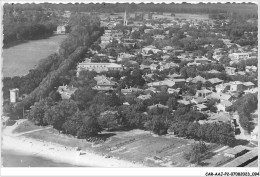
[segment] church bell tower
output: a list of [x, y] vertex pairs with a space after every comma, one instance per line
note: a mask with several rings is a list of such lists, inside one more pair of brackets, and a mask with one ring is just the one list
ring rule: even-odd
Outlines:
[[124, 22], [124, 26], [127, 26], [127, 14], [125, 9]]

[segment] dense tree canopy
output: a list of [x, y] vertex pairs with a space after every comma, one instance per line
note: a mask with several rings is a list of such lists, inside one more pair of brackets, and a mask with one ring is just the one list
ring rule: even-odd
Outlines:
[[[44, 13], [44, 12], [41, 6], [34, 6], [35, 9], [31, 10], [27, 9], [26, 8], [27, 5], [19, 5], [9, 6], [9, 4], [4, 4], [3, 29], [4, 37], [3, 41], [4, 47], [8, 47], [12, 45], [25, 40], [29, 40], [42, 38], [47, 37], [52, 35], [58, 25], [60, 19], [58, 17], [51, 13]], [[38, 12], [37, 10], [38, 7]]]
[[71, 27], [71, 31], [69, 34], [68, 38], [65, 39], [62, 43], [60, 47], [60, 54], [66, 57], [67, 57], [73, 52], [74, 52], [77, 47], [81, 46], [85, 46], [89, 47], [90, 46], [100, 37], [104, 30], [100, 28], [100, 21], [98, 17], [93, 15], [94, 16], [91, 16], [83, 14], [76, 14], [71, 16], [69, 20], [69, 24]]
[[251, 122], [251, 115], [249, 115], [257, 109], [258, 102], [258, 98], [257, 95], [259, 94], [252, 94], [250, 93], [243, 96], [233, 103], [232, 106], [228, 107], [227, 110], [228, 111], [237, 111], [239, 115], [239, 120], [241, 127], [250, 133], [254, 128], [254, 127]]
[[190, 161], [191, 163], [198, 164], [201, 162], [202, 156], [204, 154], [205, 154], [208, 148], [206, 144], [204, 142], [200, 141], [197, 143], [192, 144], [190, 150], [188, 152], [184, 153], [184, 157], [185, 159]]

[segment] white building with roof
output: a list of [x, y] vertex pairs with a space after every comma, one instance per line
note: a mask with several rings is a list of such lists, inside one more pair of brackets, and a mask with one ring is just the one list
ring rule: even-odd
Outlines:
[[244, 87], [242, 86], [244, 86], [242, 82], [238, 81], [232, 81], [234, 82], [229, 82], [230, 87], [229, 91], [233, 92], [240, 91], [244, 90]]
[[64, 25], [61, 25], [57, 26], [57, 29], [56, 34], [65, 34], [66, 33], [66, 29]]
[[151, 52], [156, 53], [161, 52], [161, 50], [156, 48], [155, 46], [149, 45], [151, 46], [147, 46], [143, 48], [142, 49], [142, 53], [147, 54], [148, 54], [149, 51], [153, 51]]
[[124, 59], [129, 59], [134, 57], [136, 56], [128, 53], [126, 53], [122, 52], [118, 54], [117, 62], [118, 61], [122, 61]]
[[250, 54], [248, 53], [233, 53], [229, 55], [231, 59], [236, 60], [248, 59], [250, 56]]
[[236, 68], [232, 67], [226, 67], [225, 70], [228, 75], [235, 75], [236, 73]]
[[257, 93], [258, 91], [258, 87], [256, 87], [251, 89], [245, 90], [244, 91], [245, 94], [252, 93]]
[[205, 98], [214, 92], [210, 91], [212, 90], [203, 89], [201, 90], [197, 90], [196, 95], [194, 96], [199, 97]]
[[136, 98], [143, 100], [150, 99], [151, 97], [151, 95], [149, 94], [145, 95], [140, 95]]
[[77, 89], [76, 87], [66, 85], [61, 85], [63, 86], [59, 86], [57, 92], [58, 90], [58, 92], [61, 96], [62, 99], [70, 99], [71, 95], [74, 94]]
[[195, 84], [195, 83], [200, 82], [205, 83], [206, 81], [206, 79], [202, 77], [199, 75], [191, 79], [191, 82]]
[[174, 47], [170, 46], [164, 46], [166, 47], [162, 48], [163, 52], [166, 53], [171, 52], [175, 50]]
[[253, 72], [251, 71], [256, 72], [257, 71], [257, 67], [255, 66], [246, 66], [245, 70], [246, 68], [246, 72]]
[[178, 93], [177, 94], [180, 92], [180, 88], [175, 89], [171, 88], [168, 88], [167, 92], [170, 94]]
[[217, 92], [212, 92], [211, 94], [207, 96], [207, 99], [216, 99], [222, 101], [226, 100], [227, 101], [231, 101], [232, 100], [232, 96], [231, 95], [227, 93]]
[[207, 80], [212, 84], [219, 84], [225, 82], [223, 80], [216, 78], [212, 78]]
[[158, 69], [159, 67], [159, 65], [153, 63], [150, 65], [150, 69], [153, 71]]
[[156, 40], [162, 40], [166, 37], [163, 35], [155, 35], [152, 37]]
[[165, 80], [163, 81], [153, 82], [146, 84], [150, 87], [155, 86], [166, 86], [171, 87], [175, 85], [175, 82], [170, 80]]
[[224, 156], [228, 157], [235, 158], [244, 154], [250, 150], [246, 147], [241, 145], [237, 146], [235, 146], [235, 147], [224, 151]]
[[257, 126], [259, 125], [255, 126], [255, 128], [251, 134], [251, 140], [258, 141], [258, 136], [259, 126]]
[[16, 103], [19, 97], [19, 89], [17, 88], [13, 88], [15, 89], [10, 89], [10, 102], [12, 103]]
[[98, 73], [105, 71], [115, 70], [119, 70], [119, 71], [123, 70], [123, 69], [122, 65], [121, 65], [114, 63], [99, 63], [85, 62], [81, 62], [83, 63], [79, 63], [77, 67], [77, 76], [79, 76], [79, 72], [83, 70], [94, 71], [96, 71]]
[[243, 82], [244, 88], [245, 90], [249, 90], [254, 88], [255, 84], [251, 82]]
[[216, 105], [218, 113], [219, 112], [226, 112], [226, 108], [232, 105], [232, 103], [231, 102], [227, 100], [224, 100], [222, 101]]
[[217, 74], [222, 73], [216, 70], [212, 69], [213, 70], [205, 71], [206, 72], [212, 74]]
[[200, 111], [205, 111], [208, 107], [206, 105], [202, 104], [197, 104], [193, 106], [193, 109]]

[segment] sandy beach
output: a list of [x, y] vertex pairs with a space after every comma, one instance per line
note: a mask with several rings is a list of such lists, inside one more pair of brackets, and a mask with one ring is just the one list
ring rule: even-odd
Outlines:
[[[20, 134], [15, 134], [11, 132], [16, 128], [17, 124], [16, 122], [13, 126], [8, 126], [3, 129], [2, 134], [2, 150], [12, 150], [19, 153], [24, 154], [43, 157], [51, 160], [55, 162], [66, 163], [78, 166], [97, 167], [145, 167], [141, 164], [136, 164], [124, 160], [120, 160], [113, 158], [106, 158], [102, 156], [92, 153], [85, 151], [78, 151], [74, 148], [62, 146], [61, 145], [34, 139], [26, 138]], [[19, 120], [20, 123], [25, 120]], [[83, 154], [80, 156], [80, 152]]]

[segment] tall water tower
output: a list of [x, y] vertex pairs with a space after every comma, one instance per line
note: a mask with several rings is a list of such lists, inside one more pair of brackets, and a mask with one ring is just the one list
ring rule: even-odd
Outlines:
[[11, 103], [15, 103], [17, 100], [19, 96], [19, 89], [17, 88], [13, 89], [11, 89], [10, 92], [10, 101]]

